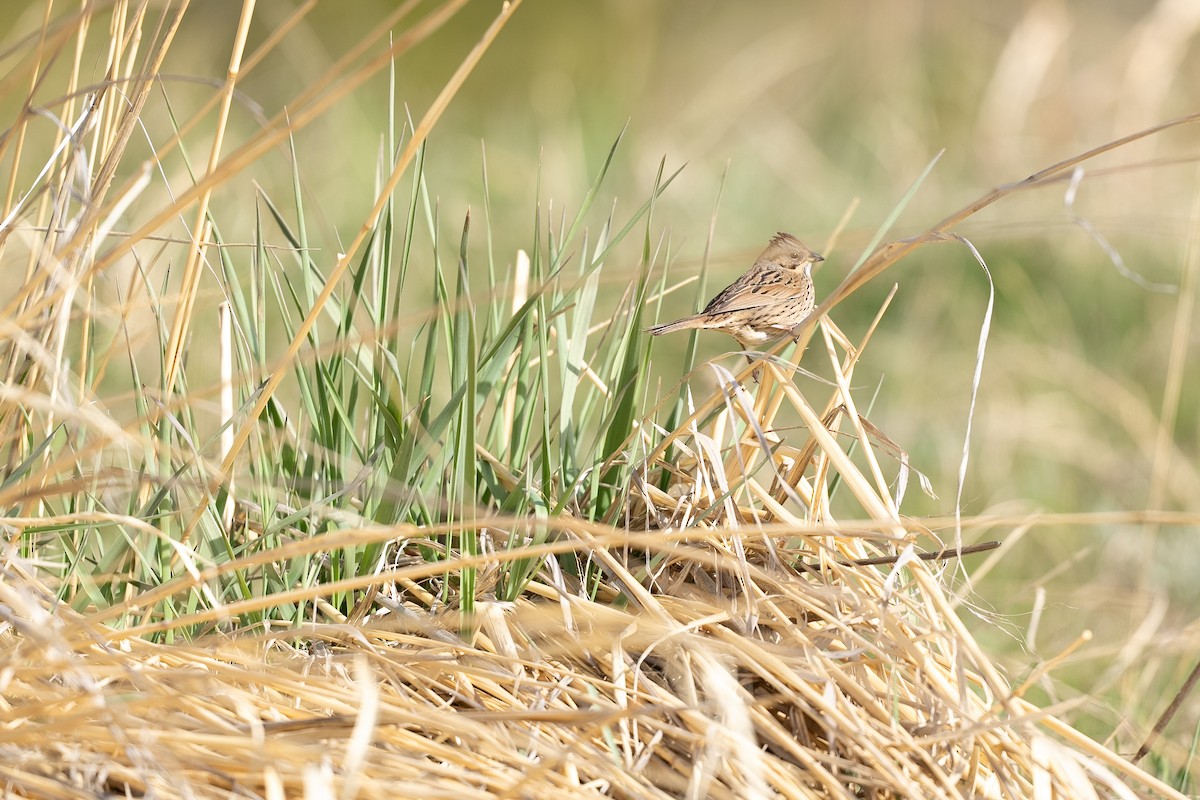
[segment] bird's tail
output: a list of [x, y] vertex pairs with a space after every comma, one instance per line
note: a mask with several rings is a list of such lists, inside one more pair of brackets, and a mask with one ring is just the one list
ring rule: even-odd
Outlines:
[[657, 336], [681, 330], [696, 328], [702, 326], [703, 322], [702, 318], [698, 316], [690, 316], [675, 321], [652, 326], [646, 329], [651, 335]]

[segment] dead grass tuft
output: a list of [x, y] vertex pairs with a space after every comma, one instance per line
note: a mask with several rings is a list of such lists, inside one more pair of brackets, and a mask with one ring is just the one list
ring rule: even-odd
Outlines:
[[[4, 782], [18, 796], [65, 797], [113, 792], [170, 797], [683, 797], [1183, 797], [1085, 736], [1023, 698], [961, 624], [939, 574], [946, 567], [914, 557], [920, 526], [900, 518], [885, 470], [905, 460], [856, 410], [849, 389], [857, 354], [831, 324], [822, 324], [823, 344], [837, 375], [824, 408], [810, 406], [785, 367], [773, 362], [756, 393], [732, 383], [697, 407], [690, 420], [659, 440], [642, 471], [630, 515], [642, 532], [556, 519], [551, 542], [439, 562], [401, 562], [374, 578], [373, 602], [361, 620], [348, 620], [317, 599], [328, 621], [253, 634], [215, 635], [193, 644], [154, 644], [56, 606], [52, 594], [22, 562], [10, 559], [0, 593], [8, 624], [4, 634]], [[517, 603], [480, 602], [471, 620], [446, 612], [414, 582], [432, 574], [532, 557], [543, 560], [540, 574]], [[548, 555], [572, 550], [604, 576], [591, 596]], [[830, 508], [833, 493], [850, 493], [866, 519], [841, 530]], [[680, 451], [661, 490], [654, 481], [668, 445]], [[488, 519], [486, 531], [520, 530], [528, 521]], [[776, 431], [783, 407], [808, 428]], [[414, 534], [407, 530], [371, 531], [373, 537]], [[306, 594], [318, 598], [334, 589], [324, 585]], [[196, 621], [185, 616], [157, 630]]]

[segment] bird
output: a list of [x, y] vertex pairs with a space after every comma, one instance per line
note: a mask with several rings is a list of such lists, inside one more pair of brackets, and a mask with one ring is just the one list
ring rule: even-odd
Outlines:
[[722, 331], [734, 337], [744, 349], [765, 345], [789, 335], [813, 310], [815, 303], [814, 287], [811, 274], [812, 265], [825, 259], [790, 234], [779, 231], [747, 271], [713, 298], [700, 313], [647, 328], [649, 333], [656, 336], [687, 329], [705, 329]]

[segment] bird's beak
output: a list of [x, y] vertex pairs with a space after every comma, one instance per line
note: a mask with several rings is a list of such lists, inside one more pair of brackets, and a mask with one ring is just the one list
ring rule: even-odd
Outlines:
[[823, 256], [817, 253], [814, 252], [810, 253], [812, 262], [821, 262], [825, 260]]

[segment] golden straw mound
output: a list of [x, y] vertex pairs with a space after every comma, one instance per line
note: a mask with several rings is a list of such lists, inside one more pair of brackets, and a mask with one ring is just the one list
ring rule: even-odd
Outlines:
[[[413, 559], [382, 575], [361, 618], [347, 621], [328, 606], [326, 623], [215, 635], [194, 644], [154, 644], [65, 610], [22, 562], [10, 556], [0, 588], [4, 616], [2, 780], [12, 796], [62, 798], [91, 796], [453, 798], [997, 798], [1182, 796], [1022, 698], [1022, 690], [998, 671], [959, 620], [939, 573], [961, 569], [961, 560], [912, 558], [915, 536], [900, 516], [883, 474], [907, 460], [859, 415], [848, 390], [857, 352], [822, 324], [837, 383], [824, 409], [813, 408], [775, 364], [754, 394], [728, 382], [674, 433], [646, 437], [647, 457], [622, 529], [555, 519], [549, 542], [429, 565]], [[531, 557], [543, 559], [542, 571], [517, 603], [481, 602], [470, 620], [440, 610], [415, 579], [457, 568]], [[838, 523], [828, 509], [834, 491], [850, 495], [870, 522]], [[586, 586], [545, 556], [570, 550], [598, 581]], [[527, 521], [481, 519], [483, 538], [520, 531]], [[801, 423], [780, 434], [774, 425], [793, 413]], [[416, 530], [372, 531], [404, 540]]]

